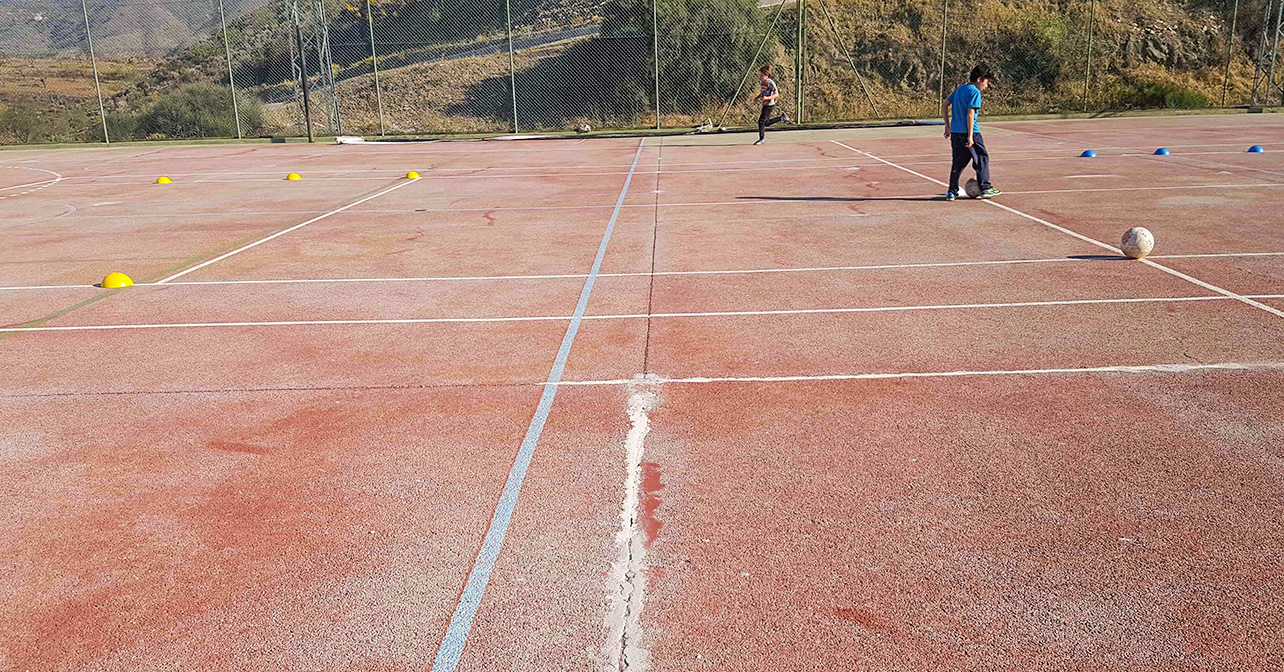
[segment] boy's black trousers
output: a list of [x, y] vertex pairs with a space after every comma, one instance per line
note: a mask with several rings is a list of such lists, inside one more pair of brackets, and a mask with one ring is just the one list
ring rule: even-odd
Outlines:
[[959, 183], [962, 171], [971, 163], [977, 174], [978, 183], [982, 190], [992, 187], [990, 179], [989, 162], [989, 156], [981, 133], [973, 133], [973, 147], [967, 147], [967, 133], [951, 133], [952, 161], [949, 183], [949, 191], [959, 193], [960, 187]]

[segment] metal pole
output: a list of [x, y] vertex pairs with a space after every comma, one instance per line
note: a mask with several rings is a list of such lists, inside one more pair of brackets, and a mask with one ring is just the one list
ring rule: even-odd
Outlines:
[[304, 105], [305, 126], [309, 144], [314, 142], [311, 120], [310, 95], [304, 48], [300, 25], [300, 19], [296, 0], [294, 4], [294, 25], [296, 40], [299, 52]]
[[100, 118], [104, 134], [104, 138], [105, 144], [110, 144], [110, 141], [105, 116], [105, 111], [96, 63], [96, 58], [93, 47], [91, 29], [87, 9], [86, 0], [82, 0], [82, 10], [84, 17], [88, 47], [91, 57], [91, 61], [100, 112]]
[[1280, 34], [1281, 22], [1284, 22], [1284, 0], [1280, 0], [1279, 9], [1275, 9], [1275, 37], [1274, 44], [1271, 45], [1271, 62], [1270, 75], [1266, 75], [1266, 97], [1265, 104], [1271, 105], [1271, 90], [1275, 85], [1275, 60], [1279, 57], [1280, 43]]
[[1236, 37], [1236, 31], [1239, 0], [1234, 0], [1232, 12], [1232, 21], [1227, 42], [1226, 57], [1224, 76], [1224, 82], [1221, 101], [1222, 108], [1226, 106], [1229, 83], [1229, 78], [1234, 44]]
[[660, 130], [660, 90], [659, 75], [658, 12], [658, 0], [652, 0], [653, 14], [653, 46], [654, 64], [655, 108], [656, 117], [655, 128]]
[[510, 70], [510, 86], [513, 121], [513, 133], [518, 133], [519, 126], [518, 123], [515, 80], [515, 70], [512, 40], [511, 5], [511, 0], [505, 0], [505, 6], [507, 33], [508, 50]]
[[1281, 0], [1278, 5], [1273, 44], [1271, 52], [1271, 62], [1269, 70], [1268, 81], [1265, 98], [1265, 103], [1269, 106], [1272, 90], [1275, 85], [1275, 71], [1281, 34], [1282, 24], [1284, 21], [1284, 0]]
[[366, 5], [372, 60], [373, 64], [374, 80], [379, 121], [380, 135], [385, 135], [383, 110], [380, 90], [378, 66], [375, 38], [373, 30], [373, 21], [370, 0], [366, 0]]
[[1088, 38], [1086, 54], [1085, 81], [1083, 100], [1083, 110], [1087, 113], [1089, 104], [1088, 100], [1090, 88], [1091, 72], [1091, 60], [1094, 35], [1095, 13], [1095, 0], [1091, 0], [1090, 5], [1090, 15], [1088, 31]]
[[765, 34], [755, 54], [741, 80], [735, 92], [728, 102], [718, 125], [721, 128], [725, 122], [732, 104], [737, 100], [743, 87], [747, 81], [750, 74], [757, 63], [757, 59], [765, 45], [772, 35], [775, 27], [787, 3], [788, 2], [781, 2], [771, 24]]
[[863, 78], [859, 72], [850, 53], [837, 28], [836, 24], [828, 10], [824, 0], [819, 0], [819, 4], [823, 14], [827, 20], [834, 34], [835, 38], [843, 49], [843, 52], [847, 59], [864, 93], [866, 100], [870, 104], [875, 116], [879, 116], [880, 114], [876, 105]]
[[315, 42], [318, 60], [318, 69], [322, 90], [328, 92], [329, 106], [326, 114], [327, 130], [334, 135], [342, 135], [342, 128], [338, 97], [338, 91], [334, 76], [334, 71], [329, 34], [329, 23], [325, 13], [324, 3], [320, 0], [315, 0], [312, 5], [312, 13], [318, 29], [315, 33]]
[[795, 121], [800, 124], [803, 120], [803, 34], [804, 0], [797, 0], [796, 58], [795, 79]]
[[942, 5], [942, 21], [941, 44], [941, 57], [939, 75], [939, 84], [938, 101], [944, 101], [945, 77], [946, 47], [946, 43], [948, 19], [948, 0], [943, 0]]
[[232, 59], [231, 61], [230, 51], [225, 20], [223, 0], [219, 0], [218, 5], [220, 20], [225, 48], [225, 52], [229, 73], [229, 86], [231, 93], [231, 98], [236, 125], [238, 139], [242, 139], [242, 130], [240, 121], [235, 89]]
[[1262, 31], [1256, 56], [1252, 90], [1251, 93], [1251, 104], [1255, 106], [1258, 102], [1258, 92], [1262, 75], [1263, 63], [1269, 44], [1269, 34], [1267, 27], [1270, 21], [1270, 11], [1272, 7], [1272, 0], [1267, 0], [1264, 6], [1264, 11], [1262, 21]]

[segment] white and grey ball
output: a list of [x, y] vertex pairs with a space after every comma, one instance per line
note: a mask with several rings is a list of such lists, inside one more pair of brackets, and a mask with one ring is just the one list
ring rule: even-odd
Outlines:
[[1127, 230], [1123, 235], [1120, 248], [1128, 258], [1139, 259], [1146, 257], [1154, 248], [1154, 237], [1150, 231], [1142, 227], [1134, 227]]

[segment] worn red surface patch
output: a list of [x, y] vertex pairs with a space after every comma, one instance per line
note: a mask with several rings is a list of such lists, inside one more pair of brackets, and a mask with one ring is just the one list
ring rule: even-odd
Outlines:
[[660, 465], [654, 462], [643, 462], [642, 467], [642, 485], [640, 501], [639, 521], [644, 535], [644, 545], [648, 547], [654, 543], [663, 525], [662, 521], [656, 516], [662, 502], [661, 491], [664, 487]]
[[1032, 664], [1071, 668], [1199, 669], [1208, 663], [1255, 670], [1276, 655], [1273, 638], [1253, 635], [1284, 623], [1284, 612], [1271, 596], [1284, 587], [1284, 575], [1268, 560], [1280, 541], [1271, 523], [1280, 463], [1271, 453], [1282, 433], [1276, 374], [1231, 373], [1177, 377], [1165, 374], [940, 381], [668, 386], [650, 447], [652, 455], [684, 454], [684, 469], [669, 472], [665, 490], [683, 503], [667, 510], [665, 532], [651, 560], [664, 566], [667, 576], [653, 583], [643, 621], [656, 636], [651, 667], [662, 670], [750, 661], [760, 670], [807, 660], [810, 666], [902, 670], [940, 668], [1028, 669]]
[[175, 665], [205, 669], [396, 668], [427, 666], [502, 482], [539, 390], [537, 389], [362, 391], [110, 396], [7, 401], [0, 414], [5, 430], [3, 509], [8, 513], [0, 543], [7, 583], [0, 648], [12, 669], [172, 669]]
[[867, 630], [876, 631], [886, 631], [891, 629], [887, 623], [877, 614], [865, 611], [855, 608], [838, 608], [833, 611], [838, 618], [857, 625]]

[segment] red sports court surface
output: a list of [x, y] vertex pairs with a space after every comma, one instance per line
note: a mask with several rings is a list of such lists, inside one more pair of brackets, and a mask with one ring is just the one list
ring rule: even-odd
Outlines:
[[[762, 148], [748, 135], [338, 146], [293, 144], [18, 151], [0, 153], [0, 567], [0, 670], [784, 670], [1278, 670], [1284, 663], [1284, 219], [1284, 120], [1270, 114], [988, 124], [984, 129], [1003, 196], [994, 203], [940, 200], [949, 160], [939, 127], [773, 133]], [[1152, 229], [1158, 245], [1149, 261], [1124, 260], [1113, 246], [1131, 225]], [[115, 291], [92, 286], [111, 270], [129, 273], [138, 285]]]

